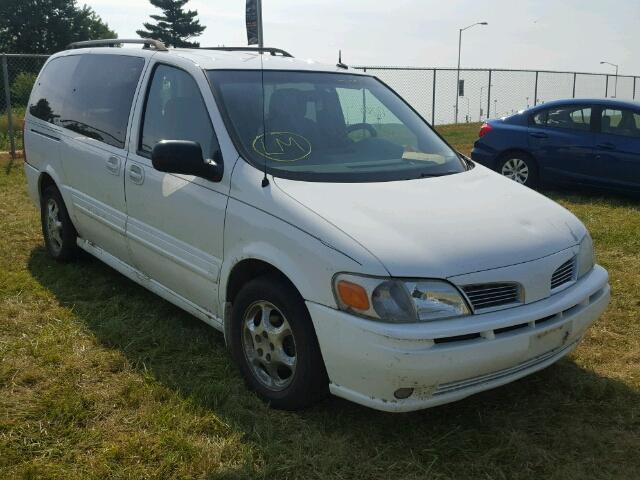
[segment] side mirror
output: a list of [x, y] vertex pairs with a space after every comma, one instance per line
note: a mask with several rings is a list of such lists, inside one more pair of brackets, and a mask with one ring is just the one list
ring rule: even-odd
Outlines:
[[162, 140], [154, 146], [151, 155], [152, 165], [156, 170], [168, 173], [174, 173], [197, 176], [212, 181], [217, 182], [221, 180], [223, 175], [223, 168], [219, 151], [216, 152], [214, 160], [204, 160], [200, 144], [196, 142], [183, 140]]

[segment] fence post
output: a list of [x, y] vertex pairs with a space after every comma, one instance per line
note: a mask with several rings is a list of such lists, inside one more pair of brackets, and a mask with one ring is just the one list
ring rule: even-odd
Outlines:
[[437, 71], [434, 67], [433, 72], [433, 76], [432, 97], [432, 121], [431, 123], [433, 127], [435, 124], [435, 109], [436, 103], [435, 105], [436, 97], [436, 73]]
[[574, 72], [573, 77], [573, 85], [572, 98], [575, 98], [576, 86], [576, 81], [577, 73]]
[[16, 152], [14, 135], [13, 126], [12, 111], [10, 89], [9, 83], [8, 68], [7, 57], [5, 53], [2, 57], [3, 83], [5, 92], [5, 100], [7, 116], [8, 126], [8, 133], [10, 142], [11, 154], [12, 159], [16, 159]]
[[534, 97], [534, 106], [536, 106], [538, 101], [538, 85], [539, 73], [537, 70], [535, 73], [535, 78]]
[[486, 119], [489, 119], [490, 113], [491, 90], [492, 76], [492, 71], [490, 68], [489, 73], [489, 75], [487, 91], [488, 98], [487, 99], [487, 112]]
[[607, 73], [606, 77], [605, 90], [605, 98], [608, 98], [608, 88], [609, 80], [609, 76]]

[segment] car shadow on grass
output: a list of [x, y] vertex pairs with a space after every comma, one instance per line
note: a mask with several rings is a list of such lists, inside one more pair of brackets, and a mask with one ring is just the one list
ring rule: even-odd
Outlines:
[[271, 410], [247, 390], [225, 347], [222, 334], [142, 288], [95, 259], [84, 255], [74, 264], [59, 264], [50, 259], [42, 247], [32, 251], [27, 266], [33, 277], [74, 314], [103, 347], [121, 352], [134, 370], [148, 376], [198, 408], [213, 413], [238, 432], [265, 461], [261, 467], [252, 466], [262, 476], [275, 475], [284, 464], [290, 469], [284, 477], [336, 475], [365, 478], [422, 478], [430, 473], [439, 478], [539, 478], [543, 473], [551, 478], [604, 478], [640, 471], [640, 461], [635, 453], [639, 447], [640, 393], [622, 382], [595, 374], [566, 359], [543, 371], [509, 385], [445, 406], [406, 414], [385, 414], [333, 397], [305, 411], [291, 413]]

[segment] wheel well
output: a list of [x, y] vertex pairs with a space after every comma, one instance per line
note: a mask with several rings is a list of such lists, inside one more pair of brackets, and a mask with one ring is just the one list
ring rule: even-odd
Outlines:
[[39, 180], [39, 195], [41, 199], [43, 194], [44, 190], [50, 186], [55, 186], [57, 189], [57, 184], [56, 186], [55, 182], [51, 176], [47, 173], [42, 173]]
[[[501, 153], [498, 158], [500, 163], [509, 156], [514, 155], [520, 155], [525, 157], [533, 161], [534, 164], [537, 168], [537, 162], [535, 158], [530, 153], [525, 150], [519, 149], [510, 149]], [[498, 163], [497, 168], [500, 164]]]
[[275, 274], [293, 286], [294, 289], [297, 289], [291, 280], [281, 271], [274, 266], [267, 262], [255, 259], [246, 259], [237, 263], [233, 268], [229, 276], [226, 289], [226, 302], [233, 303], [241, 288], [249, 281], [260, 276], [268, 274]]

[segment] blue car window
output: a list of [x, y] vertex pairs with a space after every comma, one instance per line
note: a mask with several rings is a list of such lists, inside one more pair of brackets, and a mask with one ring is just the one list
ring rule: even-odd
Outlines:
[[601, 129], [602, 133], [630, 137], [640, 138], [640, 114], [626, 109], [606, 109], [602, 111], [601, 124]]
[[573, 106], [563, 106], [565, 107], [549, 108], [546, 120], [546, 126], [556, 128], [586, 131], [590, 129], [591, 113], [591, 107]]

